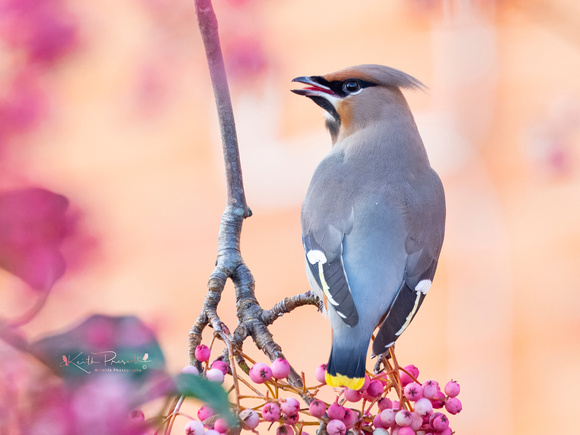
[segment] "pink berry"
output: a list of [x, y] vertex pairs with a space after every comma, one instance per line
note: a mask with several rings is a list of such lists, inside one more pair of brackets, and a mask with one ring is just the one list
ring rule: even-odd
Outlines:
[[403, 368], [413, 376], [413, 377], [418, 378], [419, 376], [419, 370], [415, 365], [411, 364], [406, 366]]
[[390, 435], [388, 430], [384, 428], [382, 428], [376, 427], [372, 433], [374, 435]]
[[326, 412], [326, 407], [325, 405], [322, 401], [314, 399], [311, 403], [309, 407], [309, 410], [312, 416], [318, 418], [322, 417]]
[[229, 370], [229, 367], [227, 363], [223, 361], [219, 360], [215, 360], [211, 365], [210, 367], [213, 369], [218, 369], [222, 371], [224, 375], [224, 376], [228, 374]]
[[433, 408], [438, 409], [442, 408], [444, 406], [445, 402], [445, 396], [443, 392], [439, 391], [438, 391], [432, 399], [430, 399], [433, 405]]
[[208, 406], [206, 405], [202, 405], [198, 411], [197, 416], [199, 420], [203, 422], [205, 420], [210, 417], [214, 415], [214, 411]]
[[445, 408], [450, 414], [454, 415], [458, 413], [462, 410], [462, 404], [460, 400], [455, 397], [450, 397], [445, 404]]
[[[411, 364], [404, 367], [405, 371], [401, 371], [400, 375], [400, 379], [403, 386], [405, 386], [410, 383], [414, 381], [409, 374], [411, 374], [415, 379], [417, 379], [419, 375], [419, 371], [417, 367], [412, 364]], [[407, 372], [409, 373], [408, 375], [406, 372]]]
[[441, 415], [445, 415], [443, 413], [439, 412], [435, 412], [430, 415], [429, 414], [429, 419], [428, 421], [430, 425], [434, 419]]
[[359, 421], [360, 417], [359, 413], [349, 408], [345, 408], [345, 412], [342, 421], [344, 422], [347, 429], [353, 428], [358, 421]]
[[438, 432], [442, 431], [447, 428], [448, 428], [449, 424], [448, 418], [443, 414], [441, 413], [436, 413], [436, 414], [430, 421], [431, 426]]
[[382, 398], [378, 400], [377, 405], [380, 411], [384, 410], [385, 409], [392, 408], [393, 405], [391, 399], [390, 399], [387, 397], [382, 397]]
[[201, 344], [203, 345], [198, 345], [195, 350], [195, 358], [199, 361], [204, 362], [209, 361], [210, 355], [211, 355], [211, 351], [208, 346]]
[[376, 428], [384, 428], [384, 424], [383, 426], [380, 416], [380, 413], [373, 418], [373, 426]]
[[423, 397], [423, 390], [421, 385], [415, 382], [410, 382], [412, 383], [407, 384], [404, 389], [404, 394], [407, 399], [411, 401], [416, 401]]
[[437, 431], [437, 435], [452, 435], [453, 432], [451, 428], [449, 427], [448, 427], [442, 431], [438, 432]]
[[210, 429], [206, 431], [205, 430], [204, 435], [219, 435], [221, 434], [217, 431], [213, 429]]
[[365, 401], [372, 402], [373, 402], [375, 398], [369, 395], [367, 391], [365, 391], [362, 393], [362, 397]]
[[276, 431], [276, 435], [293, 435], [294, 433], [292, 427], [286, 424], [279, 425]]
[[248, 430], [252, 430], [256, 428], [259, 424], [260, 418], [257, 412], [253, 410], [247, 409], [239, 414], [240, 419], [244, 428]]
[[284, 379], [289, 375], [290, 371], [290, 365], [287, 359], [279, 358], [272, 362], [270, 366], [272, 373], [273, 377], [277, 379]]
[[133, 422], [140, 422], [145, 420], [145, 416], [144, 412], [140, 409], [133, 409], [129, 414], [129, 419]]
[[214, 430], [218, 431], [219, 433], [224, 434], [229, 430], [229, 427], [225, 419], [221, 418], [215, 421], [214, 426]]
[[448, 396], [452, 398], [457, 396], [460, 392], [460, 386], [457, 382], [452, 380], [447, 383], [444, 389], [445, 394]]
[[370, 381], [366, 390], [367, 394], [374, 399], [378, 397], [383, 394], [384, 390], [384, 388], [381, 382], [377, 380], [372, 380], [374, 381]]
[[335, 403], [331, 404], [328, 409], [327, 412], [329, 418], [332, 419], [342, 419], [344, 415], [344, 409], [342, 406], [335, 402]]
[[325, 376], [327, 367], [327, 364], [322, 364], [316, 369], [315, 373], [315, 377], [317, 381], [323, 384], [326, 384]]
[[187, 423], [185, 427], [185, 434], [188, 435], [203, 435], [205, 431], [204, 425], [200, 421], [194, 420], [192, 420]]
[[211, 381], [215, 382], [220, 383], [220, 384], [224, 382], [224, 375], [223, 373], [220, 369], [214, 368], [210, 369], [206, 372], [206, 378]]
[[401, 409], [400, 408], [400, 402], [396, 400], [392, 401], [392, 409], [397, 410]]
[[359, 390], [353, 390], [349, 388], [345, 388], [344, 392], [344, 396], [348, 402], [357, 402], [361, 400], [362, 398], [362, 392]]
[[282, 402], [280, 407], [282, 411], [283, 412], [288, 415], [297, 415], [300, 409], [300, 404], [298, 400], [292, 397], [289, 397]]
[[422, 427], [423, 423], [423, 419], [420, 415], [415, 412], [413, 413], [412, 414], [412, 421], [410, 426], [413, 431], [417, 431], [418, 430]]
[[395, 421], [397, 425], [402, 426], [409, 426], [412, 422], [412, 414], [410, 411], [406, 410], [401, 410], [396, 413], [395, 417]]
[[430, 400], [425, 398], [421, 398], [415, 402], [414, 409], [415, 411], [418, 415], [423, 416], [430, 414], [433, 412], [433, 406]]
[[272, 422], [278, 421], [281, 415], [280, 408], [276, 403], [270, 402], [266, 403], [262, 409], [262, 417], [265, 421]]
[[298, 423], [300, 417], [299, 414], [291, 414], [293, 415], [284, 414], [284, 422], [289, 425], [294, 425], [297, 423]]
[[249, 374], [252, 381], [256, 383], [261, 384], [271, 379], [272, 375], [272, 372], [269, 366], [263, 363], [258, 362], [251, 368]]
[[359, 391], [364, 392], [367, 390], [368, 386], [369, 385], [371, 381], [368, 375], [365, 375], [364, 380], [364, 382], [362, 386]]
[[401, 427], [398, 431], [398, 435], [415, 435], [415, 431], [410, 427], [408, 426], [404, 426], [406, 427]]
[[439, 389], [439, 385], [437, 381], [432, 380], [428, 380], [423, 383], [423, 397], [430, 399], [434, 397]]
[[380, 412], [380, 419], [383, 426], [387, 428], [395, 425], [396, 413], [396, 411], [390, 408], [389, 408]]
[[407, 373], [401, 372], [400, 377], [401, 383], [403, 387], [412, 382], [413, 382], [413, 380]]
[[188, 365], [183, 368], [181, 372], [187, 374], [199, 375], [199, 371], [196, 367], [192, 365]]
[[328, 423], [326, 428], [328, 435], [345, 435], [347, 430], [346, 427], [345, 423], [340, 420], [336, 419], [333, 419]]

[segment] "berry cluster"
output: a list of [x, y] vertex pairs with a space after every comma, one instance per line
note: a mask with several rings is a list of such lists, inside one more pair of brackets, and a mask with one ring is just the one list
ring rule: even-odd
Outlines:
[[[337, 396], [337, 401], [327, 408], [317, 399], [311, 403], [311, 415], [321, 418], [325, 416], [329, 419], [326, 430], [329, 435], [342, 435], [352, 428], [368, 433], [378, 434], [407, 435], [419, 434], [424, 435], [434, 434], [451, 435], [453, 432], [449, 426], [449, 421], [446, 415], [435, 410], [445, 408], [449, 414], [457, 414], [463, 408], [457, 396], [461, 388], [456, 381], [449, 381], [442, 392], [437, 381], [427, 380], [421, 384], [418, 380], [419, 370], [413, 365], [409, 365], [399, 370], [399, 376], [394, 372], [382, 372], [378, 375], [366, 376], [364, 385], [359, 391], [346, 388]], [[352, 404], [361, 401], [362, 405], [360, 413], [344, 404], [348, 402]], [[400, 392], [399, 400], [391, 400], [387, 395], [393, 389]], [[326, 365], [321, 365], [317, 371], [317, 379], [322, 380]], [[339, 405], [341, 394], [344, 399]]]
[[[322, 425], [328, 435], [344, 435], [351, 433], [386, 435], [452, 435], [448, 416], [442, 412], [444, 408], [448, 414], [455, 415], [461, 411], [462, 405], [458, 397], [461, 388], [456, 381], [449, 381], [442, 390], [436, 380], [418, 381], [419, 371], [413, 364], [400, 368], [393, 357], [393, 365], [385, 359], [385, 370], [376, 375], [367, 374], [360, 390], [345, 388], [335, 388], [336, 398], [333, 403], [327, 403], [316, 397], [320, 390], [325, 387], [326, 364], [319, 365], [314, 374], [318, 385], [297, 390], [285, 381], [291, 371], [287, 360], [277, 359], [269, 365], [257, 361], [250, 369], [248, 375], [255, 391], [256, 385], [265, 385], [268, 390], [267, 394], [253, 397], [262, 401], [259, 406], [245, 407], [240, 404], [239, 420], [242, 428], [255, 432], [260, 423], [268, 423], [270, 428], [277, 422], [276, 434], [292, 434], [309, 435], [303, 430], [307, 426]], [[198, 420], [193, 419], [184, 427], [187, 435], [209, 435], [228, 434], [230, 430], [226, 420], [216, 415], [206, 404], [198, 410]], [[201, 345], [196, 348], [195, 357], [206, 365], [202, 375], [215, 382], [223, 383], [225, 374], [230, 373], [228, 364], [220, 360], [216, 360], [209, 364], [211, 351], [207, 346]], [[296, 394], [302, 399], [304, 407], [296, 397], [280, 398], [279, 391]], [[183, 372], [199, 374], [195, 367], [187, 366]], [[392, 399], [388, 396], [392, 391], [397, 396]], [[243, 380], [248, 386], [248, 380]]]

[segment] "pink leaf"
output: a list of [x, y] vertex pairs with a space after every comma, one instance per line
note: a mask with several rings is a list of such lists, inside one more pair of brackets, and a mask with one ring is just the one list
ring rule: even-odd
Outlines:
[[67, 219], [66, 212], [69, 203], [67, 198], [41, 188], [28, 188], [0, 193], [0, 267], [17, 276], [36, 290], [43, 291], [48, 291], [65, 272], [65, 262], [60, 249], [61, 243], [71, 230], [71, 222]]

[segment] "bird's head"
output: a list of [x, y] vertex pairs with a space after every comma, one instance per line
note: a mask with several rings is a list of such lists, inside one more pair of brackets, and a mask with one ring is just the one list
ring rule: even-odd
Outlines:
[[327, 111], [327, 120], [326, 124], [335, 143], [340, 135], [347, 136], [373, 122], [379, 122], [394, 111], [409, 111], [407, 103], [399, 88], [403, 87], [425, 89], [424, 85], [420, 81], [401, 71], [385, 66], [368, 64], [351, 67], [322, 76], [304, 76], [295, 78], [291, 81], [307, 84], [306, 88], [291, 90], [296, 94], [306, 96]]

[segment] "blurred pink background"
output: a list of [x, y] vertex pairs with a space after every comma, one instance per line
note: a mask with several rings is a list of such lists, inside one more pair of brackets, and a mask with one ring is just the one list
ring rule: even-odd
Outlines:
[[[458, 434], [490, 434], [571, 433], [576, 428], [580, 322], [580, 7], [573, 0], [478, 0], [310, 1], [216, 0], [216, 9], [234, 105], [248, 202], [255, 215], [243, 225], [242, 253], [256, 280], [256, 293], [265, 309], [287, 296], [307, 291], [300, 234], [300, 204], [314, 167], [331, 146], [319, 106], [289, 93], [295, 76], [323, 74], [359, 63], [379, 63], [401, 69], [426, 83], [428, 93], [406, 92], [435, 169], [440, 173], [446, 188], [448, 215], [446, 239], [435, 283], [421, 311], [397, 345], [399, 362], [418, 365], [422, 378], [460, 381], [463, 411], [450, 422]], [[82, 250], [70, 250], [79, 260], [55, 287], [43, 312], [25, 329], [33, 337], [62, 328], [91, 313], [136, 314], [157, 329], [170, 369], [178, 372], [187, 362], [187, 335], [200, 310], [216, 254], [218, 225], [225, 203], [223, 168], [215, 107], [192, 0], [78, 1], [63, 3], [75, 26], [74, 46], [62, 61], [43, 69], [34, 82], [42, 92], [29, 98], [41, 114], [31, 128], [2, 142], [1, 189], [38, 184], [68, 197], [81, 219], [87, 241]], [[277, 320], [271, 331], [294, 366], [312, 376], [317, 365], [326, 361], [330, 347], [330, 325], [310, 306]], [[23, 313], [32, 302], [15, 278], [0, 270], [1, 313]], [[231, 286], [218, 311], [232, 330], [237, 323]], [[21, 61], [17, 55], [0, 54], [0, 78], [4, 84]], [[245, 349], [258, 359], [265, 360], [249, 341]]]

